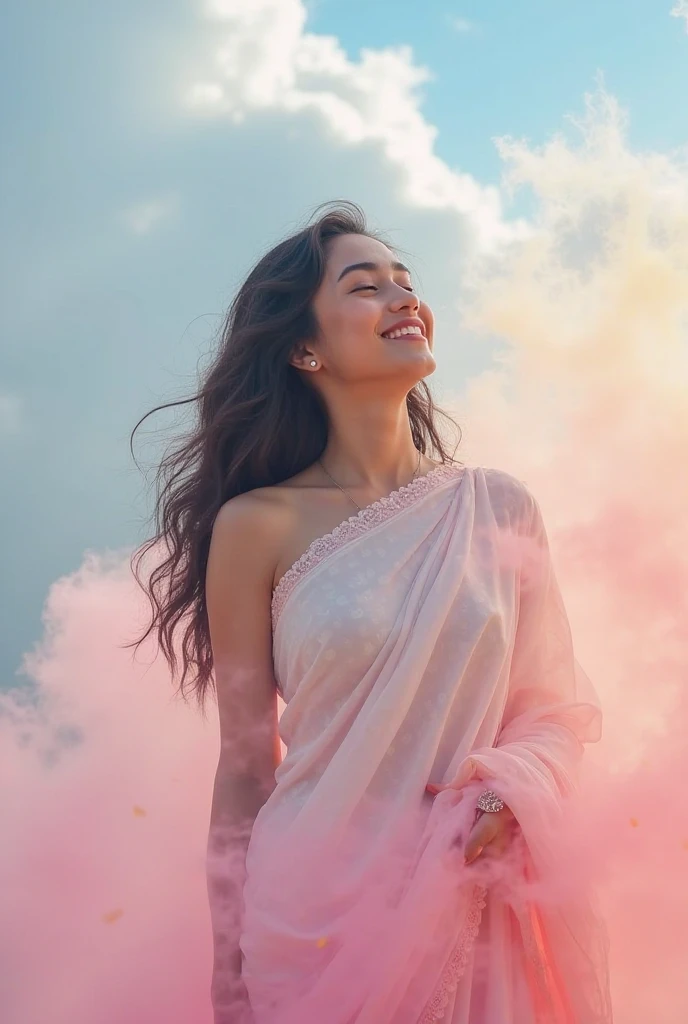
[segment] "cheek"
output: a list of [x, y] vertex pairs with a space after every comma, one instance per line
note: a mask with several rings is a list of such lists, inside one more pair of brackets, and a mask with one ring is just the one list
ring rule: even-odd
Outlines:
[[434, 331], [434, 317], [430, 308], [426, 303], [421, 301], [419, 307], [418, 315], [425, 325], [426, 329], [426, 336], [431, 347], [432, 346]]
[[371, 365], [379, 359], [384, 350], [384, 344], [378, 339], [379, 345], [374, 344], [382, 310], [370, 299], [356, 301], [355, 298], [336, 308], [329, 307], [321, 325], [323, 350], [327, 355], [331, 368], [344, 376], [359, 372], [362, 365]]
[[354, 298], [342, 308], [341, 315], [342, 326], [344, 330], [348, 328], [358, 333], [362, 330], [375, 331], [381, 315], [381, 306], [369, 296], [363, 300]]
[[332, 329], [332, 339], [334, 343], [342, 346], [347, 352], [356, 353], [358, 357], [371, 351], [371, 339], [376, 334], [380, 321], [381, 311], [378, 305], [369, 298], [360, 301], [354, 298], [339, 309], [334, 318], [330, 322]]

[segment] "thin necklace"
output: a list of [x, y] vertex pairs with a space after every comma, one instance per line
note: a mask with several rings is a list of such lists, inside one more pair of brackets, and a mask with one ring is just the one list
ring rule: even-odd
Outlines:
[[[329, 473], [325, 468], [319, 457], [317, 460], [321, 467], [327, 475], [335, 484], [354, 504], [361, 511], [361, 507], [352, 497]], [[418, 449], [418, 463], [412, 479], [415, 479], [420, 468], [421, 453]]]

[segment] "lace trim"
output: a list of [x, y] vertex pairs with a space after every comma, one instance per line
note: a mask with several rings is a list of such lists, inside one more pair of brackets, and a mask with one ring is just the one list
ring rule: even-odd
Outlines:
[[441, 464], [423, 476], [414, 478], [409, 484], [403, 486], [362, 509], [325, 535], [314, 540], [305, 551], [280, 579], [273, 592], [271, 605], [273, 632], [288, 596], [297, 582], [331, 552], [408, 506], [413, 500], [427, 493], [442, 481], [462, 472], [465, 467], [452, 464]]
[[482, 912], [486, 905], [486, 888], [477, 885], [473, 902], [467, 916], [466, 923], [456, 946], [448, 961], [438, 986], [419, 1019], [418, 1024], [434, 1024], [444, 1018], [449, 1000], [464, 973], [468, 959], [478, 933], [482, 917]]

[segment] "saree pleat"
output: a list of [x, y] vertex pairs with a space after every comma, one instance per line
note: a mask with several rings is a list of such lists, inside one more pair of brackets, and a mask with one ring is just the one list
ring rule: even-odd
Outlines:
[[[257, 1024], [549, 1024], [607, 1024], [611, 1021], [605, 929], [588, 894], [556, 883], [562, 868], [556, 837], [567, 804], [577, 793], [577, 770], [585, 745], [600, 737], [601, 712], [593, 686], [577, 662], [538, 504], [524, 483], [502, 470], [446, 465], [376, 502], [312, 545], [281, 580], [273, 596], [273, 658], [276, 678], [285, 702], [279, 731], [288, 752], [276, 773], [276, 787], [256, 818], [247, 855], [242, 937], [242, 971]], [[512, 842], [505, 856], [464, 864], [463, 849], [475, 817], [475, 801], [487, 784], [505, 799], [517, 818]], [[433, 800], [424, 789], [429, 781], [450, 786]]]

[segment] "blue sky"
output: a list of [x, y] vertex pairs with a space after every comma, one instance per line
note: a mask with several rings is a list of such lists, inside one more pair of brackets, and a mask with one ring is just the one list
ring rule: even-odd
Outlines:
[[[487, 4], [407, 0], [312, 0], [301, 28], [299, 0], [224, 1], [222, 21], [191, 0], [142, 0], [109, 6], [70, 1], [55, 6], [17, 0], [7, 9], [1, 50], [3, 274], [3, 337], [0, 385], [0, 454], [5, 495], [0, 520], [5, 545], [1, 600], [10, 610], [0, 681], [12, 686], [20, 657], [41, 635], [41, 611], [50, 583], [79, 566], [86, 550], [127, 549], [144, 537], [149, 498], [128, 450], [128, 435], [137, 419], [154, 404], [187, 393], [234, 288], [261, 249], [298, 224], [319, 201], [340, 196], [356, 199], [420, 259], [427, 292], [449, 337], [459, 277], [474, 256], [510, 234], [517, 217], [537, 217], [538, 202], [526, 192], [494, 209], [503, 166], [494, 137], [525, 138], [535, 151], [561, 132], [578, 144], [580, 137], [566, 115], [582, 116], [598, 75], [628, 115], [628, 150], [670, 154], [688, 141], [688, 14], [671, 17], [671, 1]], [[293, 30], [294, 53], [316, 52], [323, 65], [292, 92], [302, 107], [286, 109], [269, 73], [284, 58], [287, 77], [290, 57], [277, 35], [265, 52], [266, 29], [251, 13], [265, 6], [269, 25], [284, 10], [284, 39]], [[438, 381], [459, 391], [468, 377], [489, 367], [494, 349], [475, 347], [465, 332], [446, 357]], [[237, 40], [242, 64], [222, 85], [235, 116], [220, 113], [214, 95], [219, 47]], [[415, 140], [434, 129], [434, 163]], [[361, 89], [362, 49], [376, 56]], [[340, 104], [331, 116], [319, 101], [320, 92]], [[432, 76], [414, 87], [409, 82], [420, 66]], [[159, 415], [147, 426], [164, 431], [171, 418]], [[327, 67], [328, 55], [342, 61], [336, 74]], [[139, 440], [138, 456], [153, 461]], [[257, 102], [252, 88], [268, 90]]]
[[417, 61], [431, 70], [435, 78], [425, 86], [424, 113], [439, 128], [437, 150], [449, 163], [467, 168], [483, 180], [498, 183], [502, 168], [491, 139], [496, 135], [525, 136], [538, 145], [555, 132], [573, 130], [563, 118], [566, 113], [579, 114], [584, 91], [592, 89], [597, 71], [604, 73], [607, 87], [630, 112], [629, 140], [633, 148], [663, 151], [686, 145], [688, 80], [687, 41], [680, 19], [670, 16], [671, 4], [648, 0], [578, 0], [577, 4], [554, 0], [521, 0], [517, 3], [450, 3], [445, 0], [406, 0], [372, 3], [362, 0], [314, 0], [310, 5], [312, 30], [335, 35], [352, 57], [363, 46], [412, 45]]

